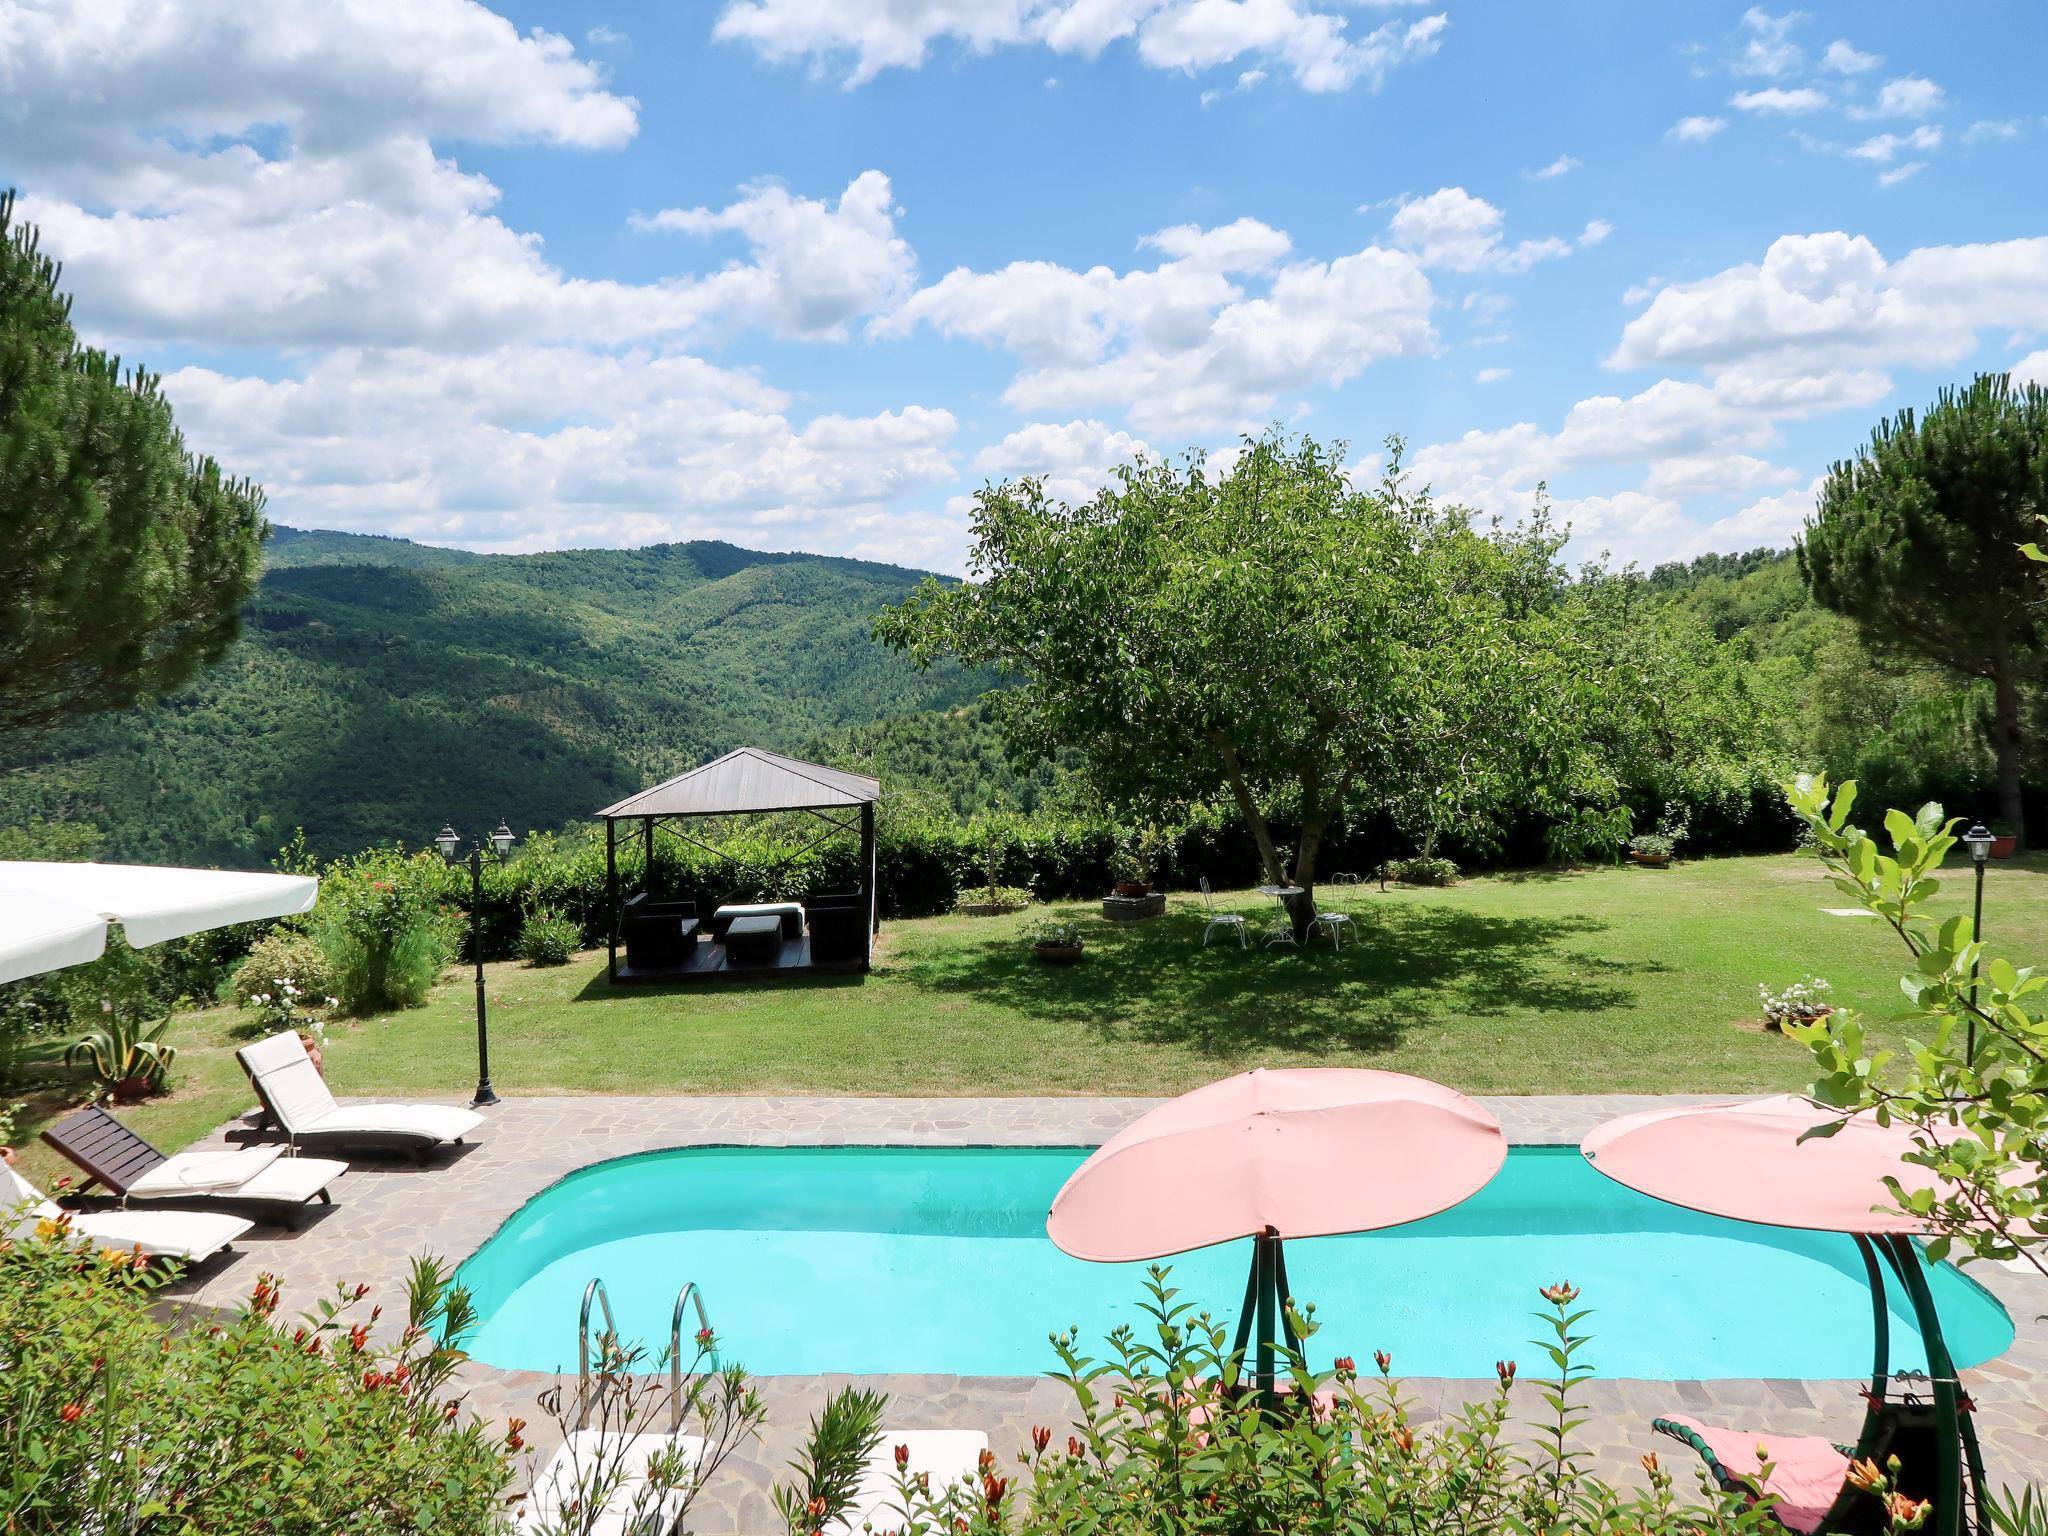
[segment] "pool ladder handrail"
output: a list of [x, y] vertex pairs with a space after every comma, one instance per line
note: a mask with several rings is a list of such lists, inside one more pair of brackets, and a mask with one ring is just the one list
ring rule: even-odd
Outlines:
[[585, 1288], [579, 1312], [579, 1357], [577, 1406], [574, 1429], [580, 1431], [586, 1428], [591, 1404], [589, 1384], [590, 1362], [590, 1339], [589, 1328], [593, 1299], [601, 1308], [606, 1328], [599, 1341], [611, 1340], [611, 1347], [616, 1347], [617, 1330], [607, 1291], [601, 1277], [593, 1277]]
[[686, 1281], [678, 1292], [672, 1312], [670, 1358], [670, 1435], [680, 1434], [684, 1401], [681, 1360], [683, 1327], [686, 1303], [693, 1303], [700, 1332], [712, 1341], [707, 1350], [714, 1371], [721, 1369], [718, 1352], [701, 1291], [694, 1281]]
[[[591, 1405], [590, 1379], [590, 1321], [593, 1302], [600, 1308], [604, 1322], [604, 1331], [600, 1336], [601, 1348], [607, 1340], [616, 1348], [617, 1330], [607, 1291], [601, 1277], [593, 1277], [585, 1288], [579, 1312], [579, 1358], [577, 1404], [574, 1428], [579, 1431], [586, 1429]], [[672, 1311], [670, 1358], [670, 1435], [680, 1434], [684, 1400], [681, 1359], [682, 1333], [687, 1305], [693, 1305], [700, 1330], [707, 1335], [712, 1332], [701, 1290], [694, 1282], [685, 1282], [679, 1291]], [[721, 1368], [715, 1341], [708, 1351], [714, 1369]]]

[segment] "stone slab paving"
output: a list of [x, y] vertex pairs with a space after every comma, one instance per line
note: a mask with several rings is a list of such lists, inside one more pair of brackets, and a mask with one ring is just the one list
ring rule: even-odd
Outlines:
[[[282, 1278], [287, 1312], [309, 1304], [336, 1280], [366, 1283], [383, 1298], [399, 1296], [411, 1257], [432, 1252], [455, 1262], [469, 1255], [527, 1200], [576, 1169], [610, 1158], [687, 1145], [1095, 1145], [1159, 1101], [1135, 1098], [875, 1099], [812, 1097], [553, 1097], [509, 1100], [493, 1109], [471, 1145], [419, 1169], [404, 1161], [360, 1161], [334, 1190], [337, 1203], [296, 1232], [259, 1227], [232, 1256], [187, 1279], [179, 1291], [201, 1305], [231, 1305], [245, 1296], [260, 1270]], [[1040, 1423], [1064, 1433], [1070, 1398], [1058, 1384], [1033, 1377], [767, 1376], [758, 1381], [770, 1426], [701, 1496], [692, 1523], [706, 1533], [768, 1533], [779, 1528], [767, 1494], [814, 1414], [834, 1387], [853, 1380], [889, 1392], [891, 1428], [981, 1428], [1006, 1460]], [[1672, 1465], [1679, 1446], [1650, 1435], [1649, 1418], [1675, 1410], [1781, 1433], [1850, 1436], [1858, 1420], [1857, 1383], [1780, 1380], [1654, 1381], [1600, 1380], [1585, 1389], [1592, 1418], [1584, 1433], [1606, 1475], [1620, 1483], [1638, 1479], [1641, 1452], [1658, 1447]], [[1968, 1373], [1992, 1480], [2016, 1481], [2048, 1470], [2048, 1279], [2005, 1266], [1974, 1266], [1971, 1274], [2002, 1300], [2019, 1330], [2013, 1349]], [[1576, 1144], [1590, 1128], [1616, 1115], [1654, 1106], [1714, 1100], [1707, 1096], [1482, 1097], [1517, 1144]], [[536, 1456], [552, 1450], [547, 1421], [534, 1402], [554, 1377], [472, 1364], [462, 1378], [473, 1408], [493, 1419], [525, 1417]], [[1427, 1418], [1490, 1392], [1491, 1382], [1411, 1379], [1407, 1384]], [[883, 1320], [849, 1316], [833, 1327], [885, 1327]], [[1798, 1298], [1758, 1297], [1759, 1306], [1798, 1306]]]

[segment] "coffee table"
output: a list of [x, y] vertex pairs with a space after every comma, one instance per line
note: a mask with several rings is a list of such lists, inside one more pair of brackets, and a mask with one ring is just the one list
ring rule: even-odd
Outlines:
[[734, 917], [727, 926], [725, 936], [726, 955], [729, 962], [772, 963], [779, 955], [783, 931], [780, 917], [764, 914]]

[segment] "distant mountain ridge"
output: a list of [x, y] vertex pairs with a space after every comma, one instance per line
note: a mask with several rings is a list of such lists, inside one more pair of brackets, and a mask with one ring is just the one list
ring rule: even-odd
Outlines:
[[300, 825], [323, 856], [398, 838], [418, 845], [448, 819], [463, 827], [509, 818], [518, 829], [559, 827], [643, 784], [743, 743], [794, 751], [850, 726], [969, 703], [988, 682], [951, 667], [922, 673], [868, 637], [872, 612], [906, 594], [924, 573], [898, 566], [805, 554], [762, 554], [717, 541], [506, 556], [450, 550], [380, 536], [278, 528], [238, 646], [194, 688], [156, 705], [97, 719], [19, 747], [0, 763], [0, 819], [63, 818], [100, 826], [110, 858], [260, 863]]

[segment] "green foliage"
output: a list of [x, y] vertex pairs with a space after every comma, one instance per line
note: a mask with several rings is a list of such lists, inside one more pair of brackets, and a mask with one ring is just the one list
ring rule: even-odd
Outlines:
[[1800, 546], [1801, 566], [1818, 601], [1850, 618], [1876, 644], [1988, 683], [1994, 693], [1992, 742], [2000, 767], [2000, 811], [2018, 827], [2025, 820], [2020, 798], [2023, 684], [2039, 680], [2048, 653], [2037, 580], [2013, 552], [2036, 534], [2048, 494], [2048, 392], [2033, 384], [2014, 385], [2005, 374], [1985, 374], [1962, 389], [1946, 389], [1924, 414], [1906, 410], [1876, 428], [1868, 445], [1832, 469]]
[[317, 1002], [330, 996], [332, 989], [326, 958], [320, 946], [310, 935], [280, 927], [256, 940], [232, 977], [232, 995], [237, 1003], [246, 1007], [259, 994], [277, 994], [282, 983], [289, 982], [307, 998]]
[[911, 590], [916, 572], [859, 561], [747, 552], [716, 542], [511, 556], [466, 555], [390, 540], [278, 529], [240, 641], [190, 689], [160, 703], [11, 745], [0, 775], [0, 821], [79, 818], [101, 825], [111, 858], [256, 866], [298, 826], [321, 858], [428, 837], [452, 816], [554, 829], [742, 743], [784, 750], [879, 719], [967, 706], [988, 683], [949, 668], [921, 677], [867, 635], [870, 613]]
[[[905, 1469], [891, 1499], [912, 1536], [958, 1532], [976, 1536], [1069, 1536], [1112, 1531], [1132, 1536], [1259, 1536], [1272, 1532], [1343, 1532], [1374, 1536], [1454, 1531], [1462, 1536], [1624, 1536], [1762, 1536], [1780, 1530], [1768, 1502], [1721, 1491], [1700, 1471], [1689, 1497], [1652, 1456], [1647, 1490], [1623, 1493], [1591, 1473], [1592, 1449], [1583, 1443], [1586, 1311], [1572, 1309], [1578, 1292], [1567, 1285], [1545, 1287], [1538, 1347], [1551, 1370], [1529, 1378], [1503, 1359], [1491, 1397], [1441, 1413], [1423, 1411], [1390, 1375], [1389, 1357], [1376, 1356], [1377, 1373], [1363, 1377], [1348, 1357], [1326, 1376], [1311, 1372], [1299, 1352], [1282, 1350], [1284, 1389], [1271, 1401], [1249, 1388], [1223, 1326], [1179, 1297], [1164, 1269], [1154, 1268], [1143, 1308], [1148, 1321], [1112, 1332], [1104, 1357], [1085, 1355], [1067, 1333], [1053, 1339], [1061, 1366], [1052, 1374], [1073, 1393], [1072, 1423], [1063, 1435], [1041, 1426], [1015, 1460], [987, 1458], [978, 1474], [952, 1487], [928, 1486]], [[1531, 1449], [1511, 1429], [1511, 1408], [1533, 1393], [1539, 1401]], [[1314, 1333], [1313, 1316], [1301, 1316], [1303, 1333]]]
[[819, 1536], [826, 1526], [840, 1519], [856, 1497], [865, 1462], [882, 1441], [881, 1423], [887, 1400], [883, 1393], [847, 1386], [834, 1391], [821, 1412], [814, 1416], [798, 1454], [789, 1464], [795, 1480], [777, 1484], [773, 1495], [790, 1536]]
[[1900, 986], [1912, 1006], [1911, 1035], [1900, 1049], [1879, 1047], [1859, 1012], [1849, 1009], [1785, 1032], [1810, 1046], [1821, 1074], [1812, 1091], [1818, 1102], [1847, 1109], [1873, 1109], [1884, 1124], [1896, 1120], [1912, 1128], [1916, 1149], [1911, 1158], [1937, 1175], [1935, 1187], [1908, 1193], [1890, 1181], [1899, 1208], [1924, 1219], [1937, 1234], [1928, 1249], [1938, 1259], [1953, 1249], [1978, 1258], [2024, 1256], [2048, 1274], [2048, 1023], [2039, 1014], [2047, 977], [1988, 952], [1961, 912], [1937, 924], [1924, 910], [1941, 885], [1941, 862], [1954, 846], [1956, 821], [1931, 802], [1914, 815], [1889, 809], [1882, 820], [1892, 852], [1849, 820], [1858, 792], [1853, 780], [1832, 791], [1824, 776], [1788, 785], [1787, 792], [1836, 888], [1887, 921], [1914, 962]]
[[261, 492], [251, 484], [226, 478], [211, 460], [189, 456], [154, 377], [77, 342], [56, 262], [40, 254], [35, 228], [14, 222], [12, 192], [0, 194], [0, 735], [40, 729], [89, 713], [117, 709], [181, 686], [225, 653], [238, 632], [240, 609], [254, 582], [264, 533]]
[[127, 1102], [166, 1090], [177, 1050], [163, 1040], [174, 1016], [169, 1011], [153, 1023], [146, 1023], [135, 1007], [108, 1004], [102, 1024], [71, 1042], [63, 1053], [65, 1067], [87, 1072], [97, 1090], [111, 1095], [118, 1101]]
[[434, 854], [369, 853], [328, 866], [312, 920], [313, 932], [327, 963], [331, 985], [343, 1008], [357, 1014], [418, 1006], [454, 955], [459, 916], [448, 903], [448, 871]]
[[1458, 865], [1446, 858], [1419, 855], [1411, 858], [1391, 860], [1385, 866], [1386, 877], [1399, 883], [1424, 886], [1446, 886], [1455, 882], [1459, 875]]
[[565, 965], [575, 952], [580, 938], [580, 927], [553, 909], [543, 907], [528, 913], [521, 928], [518, 949], [519, 957], [535, 968]]
[[1065, 947], [1077, 947], [1084, 943], [1081, 925], [1071, 919], [1054, 918], [1041, 921], [1029, 929], [1026, 936], [1033, 945]]
[[432, 1260], [416, 1260], [405, 1330], [394, 1344], [372, 1338], [361, 1287], [339, 1287], [293, 1325], [274, 1316], [279, 1294], [272, 1276], [259, 1276], [249, 1301], [235, 1312], [168, 1323], [152, 1314], [163, 1284], [123, 1252], [99, 1251], [59, 1230], [21, 1236], [0, 1251], [0, 1512], [0, 1527], [29, 1536], [121, 1531], [140, 1536], [286, 1536], [383, 1536], [398, 1530], [433, 1531], [439, 1536], [491, 1536], [510, 1531], [500, 1503], [512, 1473], [506, 1447], [448, 1393], [461, 1352], [446, 1342], [470, 1322], [467, 1299]]
[[[1673, 706], [1646, 712], [1638, 595], [1627, 584], [1567, 583], [1555, 557], [1562, 540], [1539, 514], [1525, 530], [1476, 529], [1470, 514], [1407, 490], [1396, 441], [1385, 481], [1370, 493], [1353, 488], [1342, 467], [1345, 450], [1273, 435], [1250, 441], [1228, 472], [1213, 477], [1199, 454], [1180, 467], [1142, 460], [1083, 508], [1053, 503], [1035, 480], [986, 488], [977, 498], [968, 584], [927, 583], [876, 619], [876, 633], [923, 666], [947, 656], [1018, 680], [991, 700], [1006, 739], [1021, 756], [1071, 749], [1109, 804], [1165, 816], [1226, 796], [1251, 835], [1267, 878], [1312, 887], [1325, 842], [1359, 804], [1393, 817], [1426, 855], [1450, 828], [1476, 842], [1518, 812], [1570, 827], [1577, 842], [1612, 823], [1590, 819], [1616, 801], [1628, 766], [1676, 761], [1669, 738], [1705, 722], [1716, 745], [1746, 729], [1754, 709], [1728, 717], [1726, 690], [1656, 688]], [[1673, 673], [1691, 677], [1716, 648], [1689, 635], [1661, 650]], [[1280, 820], [1294, 830], [1292, 850], [1282, 850]]]

